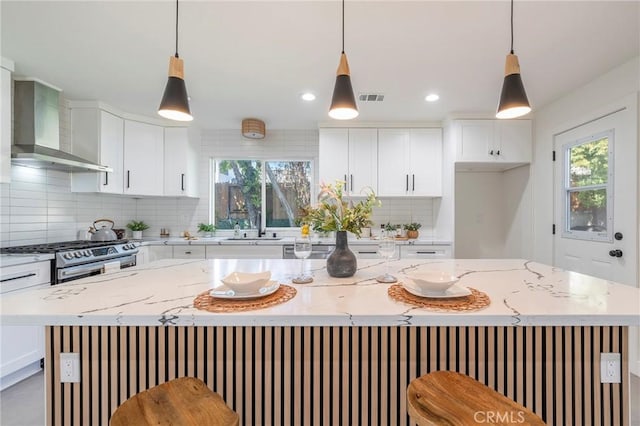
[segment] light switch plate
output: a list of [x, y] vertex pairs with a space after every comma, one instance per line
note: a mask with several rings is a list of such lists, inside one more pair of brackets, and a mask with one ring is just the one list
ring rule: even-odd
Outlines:
[[601, 353], [601, 383], [621, 383], [621, 353]]

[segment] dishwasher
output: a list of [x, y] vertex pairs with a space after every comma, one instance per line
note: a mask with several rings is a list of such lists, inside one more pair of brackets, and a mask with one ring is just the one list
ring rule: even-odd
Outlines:
[[[321, 244], [312, 244], [312, 254], [306, 259], [325, 259], [332, 253], [335, 248], [335, 245]], [[294, 251], [294, 244], [284, 244], [283, 247], [283, 259], [296, 259]]]

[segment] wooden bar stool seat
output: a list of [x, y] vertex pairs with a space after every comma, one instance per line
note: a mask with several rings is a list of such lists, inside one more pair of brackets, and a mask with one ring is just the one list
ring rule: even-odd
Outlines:
[[410, 382], [407, 389], [407, 407], [409, 415], [419, 426], [434, 425], [469, 425], [482, 424], [505, 425], [545, 425], [541, 418], [532, 411], [468, 376], [453, 371], [436, 371], [417, 378]]
[[202, 426], [237, 426], [239, 422], [238, 414], [229, 408], [221, 397], [207, 387], [205, 383], [194, 377], [184, 377], [175, 379], [141, 392], [131, 397], [118, 407], [110, 419], [110, 426], [142, 426], [147, 425]]

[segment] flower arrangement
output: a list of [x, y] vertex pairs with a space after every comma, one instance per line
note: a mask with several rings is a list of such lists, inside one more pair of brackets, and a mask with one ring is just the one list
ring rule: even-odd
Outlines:
[[317, 232], [348, 231], [360, 238], [362, 228], [366, 227], [370, 227], [372, 223], [370, 219], [373, 207], [381, 205], [380, 201], [376, 197], [374, 192], [370, 189], [365, 199], [353, 204], [353, 200], [348, 200], [343, 199], [343, 194], [344, 182], [336, 179], [336, 185], [326, 184], [322, 184], [320, 192], [318, 196], [318, 203], [317, 207], [313, 207], [309, 206], [303, 209], [304, 211], [302, 222], [309, 224], [313, 230]]
[[148, 225], [143, 221], [137, 221], [133, 220], [126, 225], [126, 227], [132, 231], [143, 231], [147, 229], [149, 229], [149, 225]]

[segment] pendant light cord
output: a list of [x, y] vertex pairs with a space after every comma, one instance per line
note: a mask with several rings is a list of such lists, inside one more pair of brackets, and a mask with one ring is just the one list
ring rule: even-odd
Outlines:
[[342, 0], [342, 52], [344, 55], [344, 38], [345, 40], [344, 31], [344, 18], [345, 20], [344, 13], [345, 2], [346, 1]]
[[176, 41], [175, 56], [177, 58], [179, 57], [178, 52], [178, 4], [179, 0], [176, 0], [176, 32], [175, 37]]
[[513, 43], [514, 45], [514, 35], [513, 26], [514, 28], [513, 21], [513, 1], [515, 0], [511, 0], [511, 46], [510, 53], [513, 54], [514, 54]]

